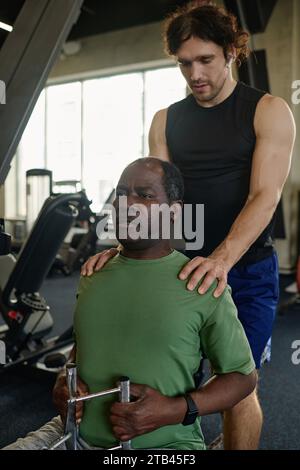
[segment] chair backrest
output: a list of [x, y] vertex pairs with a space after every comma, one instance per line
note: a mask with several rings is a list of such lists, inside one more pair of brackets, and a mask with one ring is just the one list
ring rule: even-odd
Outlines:
[[76, 215], [77, 215], [73, 205], [89, 204], [84, 191], [79, 193], [59, 195], [55, 197], [51, 196], [45, 202], [33, 227], [20, 253], [15, 266], [11, 274], [3, 291], [2, 301], [7, 307], [12, 307], [13, 303], [11, 297], [13, 291], [20, 293], [31, 293], [38, 292], [53, 262], [62, 242], [66, 236]]

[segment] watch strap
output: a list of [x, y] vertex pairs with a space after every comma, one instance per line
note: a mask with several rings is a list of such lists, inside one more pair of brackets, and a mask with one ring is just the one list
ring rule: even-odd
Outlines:
[[199, 414], [199, 411], [197, 406], [190, 394], [185, 394], [184, 397], [187, 403], [187, 411], [185, 416], [182, 422], [183, 425], [189, 425], [194, 423], [197, 418]]

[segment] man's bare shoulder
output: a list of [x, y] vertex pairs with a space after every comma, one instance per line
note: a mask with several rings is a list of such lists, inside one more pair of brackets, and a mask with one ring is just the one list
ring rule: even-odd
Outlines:
[[170, 158], [167, 145], [165, 133], [166, 129], [167, 114], [168, 108], [157, 111], [153, 118], [149, 133], [149, 155], [156, 156], [166, 161], [170, 161]]
[[261, 130], [275, 126], [276, 128], [276, 124], [280, 124], [284, 126], [294, 127], [294, 120], [293, 115], [289, 106], [283, 98], [267, 94], [262, 97], [258, 103], [256, 112], [255, 117], [255, 125], [256, 133], [259, 134]]
[[259, 101], [258, 104], [258, 110], [262, 112], [273, 111], [275, 110], [280, 111], [280, 110], [284, 111], [289, 110], [290, 112], [290, 108], [286, 101], [283, 98], [266, 93]]
[[257, 117], [264, 119], [264, 118], [268, 118], [275, 113], [275, 116], [286, 115], [292, 115], [291, 110], [288, 104], [283, 98], [267, 94], [262, 97], [258, 103], [257, 108]]
[[160, 127], [161, 125], [166, 123], [168, 108], [163, 108], [165, 109], [161, 109], [156, 112], [153, 118], [153, 124], [155, 124], [159, 126]]

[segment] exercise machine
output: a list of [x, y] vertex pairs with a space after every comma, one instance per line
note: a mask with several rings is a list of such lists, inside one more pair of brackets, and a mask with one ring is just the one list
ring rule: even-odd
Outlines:
[[[121, 377], [119, 382], [118, 387], [106, 390], [80, 397], [76, 397], [77, 387], [77, 371], [75, 363], [69, 363], [66, 367], [68, 391], [69, 391], [69, 398], [67, 404], [67, 416], [65, 426], [64, 435], [59, 440], [55, 442], [49, 450], [54, 450], [64, 443], [65, 443], [68, 450], [78, 450], [77, 444], [78, 434], [78, 427], [76, 423], [76, 403], [99, 398], [105, 396], [112, 395], [117, 393], [121, 402], [126, 403], [130, 402], [130, 381], [128, 377]], [[126, 450], [131, 450], [131, 441], [125, 441], [114, 447], [106, 450], [117, 450], [121, 449]]]
[[82, 191], [77, 193], [51, 196], [46, 200], [36, 221], [17, 259], [10, 252], [10, 235], [5, 234], [3, 224], [0, 239], [0, 313], [6, 323], [0, 327], [0, 339], [5, 346], [6, 351], [5, 364], [1, 365], [2, 370], [21, 363], [33, 364], [41, 357], [62, 347], [69, 345], [73, 342], [71, 327], [60, 336], [49, 339], [44, 339], [51, 331], [53, 324], [53, 319], [46, 301], [39, 293], [40, 288], [54, 260], [59, 248], [70, 228], [80, 211], [88, 212], [91, 201], [87, 200], [86, 192]]
[[[108, 210], [115, 197], [115, 190], [113, 189], [108, 196], [100, 213], [91, 215], [82, 210], [77, 220], [86, 223], [87, 227], [86, 233], [82, 234], [74, 234], [70, 243], [66, 263], [66, 270], [71, 273], [77, 269], [79, 269], [88, 258], [96, 253], [97, 249], [98, 234], [97, 229], [99, 223], [105, 219], [108, 221], [109, 217]], [[108, 222], [103, 231], [109, 231]], [[115, 245], [112, 239], [111, 241], [111, 246]]]

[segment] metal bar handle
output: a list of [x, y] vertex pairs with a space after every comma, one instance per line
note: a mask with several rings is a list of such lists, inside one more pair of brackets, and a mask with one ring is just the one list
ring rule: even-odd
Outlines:
[[66, 373], [67, 383], [69, 394], [68, 407], [66, 423], [65, 429], [65, 433], [71, 433], [70, 439], [66, 441], [66, 447], [70, 450], [77, 450], [77, 435], [76, 412], [76, 405], [77, 381], [77, 369], [75, 363], [68, 363], [66, 366]]
[[119, 392], [121, 391], [120, 387], [117, 388], [111, 389], [110, 389], [99, 392], [92, 394], [87, 395], [80, 397], [78, 397], [70, 400], [73, 402], [80, 402], [85, 401], [99, 397], [105, 396]]
[[[122, 403], [129, 403], [130, 401], [130, 379], [127, 377], [121, 377], [120, 382], [120, 393], [119, 398]], [[123, 450], [130, 450], [131, 448], [131, 441], [130, 440], [126, 441], [120, 442], [120, 446], [121, 445]]]

